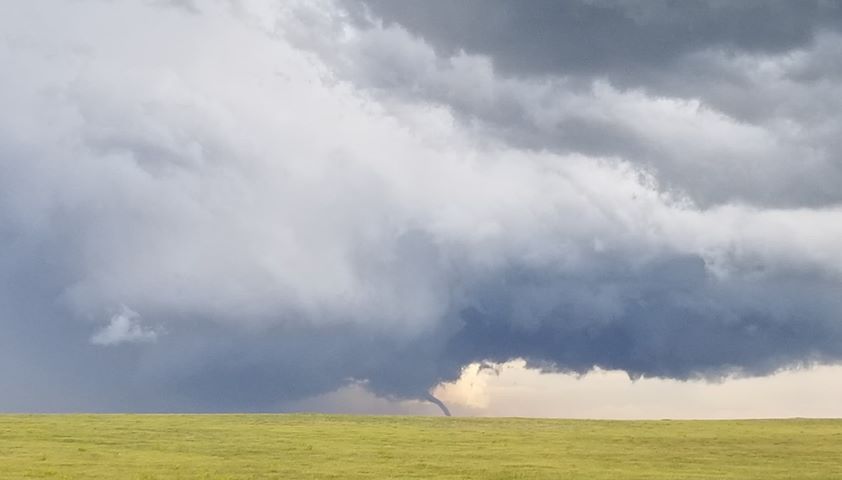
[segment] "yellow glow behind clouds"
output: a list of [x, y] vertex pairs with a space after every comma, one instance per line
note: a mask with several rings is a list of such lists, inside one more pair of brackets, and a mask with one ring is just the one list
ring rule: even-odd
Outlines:
[[624, 372], [597, 370], [581, 377], [565, 374], [549, 374], [526, 368], [524, 361], [512, 361], [492, 369], [482, 369], [476, 364], [468, 366], [458, 381], [439, 386], [434, 393], [445, 402], [456, 415], [639, 419], [682, 418], [757, 418], [780, 417], [842, 417], [842, 366], [822, 366], [806, 369], [784, 371], [768, 377], [746, 378], [730, 378], [718, 383], [656, 379], [630, 380]]

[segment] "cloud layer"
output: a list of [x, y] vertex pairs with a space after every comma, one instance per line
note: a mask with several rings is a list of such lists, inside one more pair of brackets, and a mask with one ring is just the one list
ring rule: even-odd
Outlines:
[[[0, 365], [0, 410], [261, 410], [354, 385], [386, 397], [421, 399], [440, 382], [456, 380], [465, 364], [521, 358], [540, 369], [585, 372], [596, 366], [642, 376], [717, 378], [726, 374], [767, 374], [783, 367], [814, 362], [835, 363], [842, 357], [841, 280], [838, 118], [833, 114], [840, 69], [827, 60], [842, 47], [829, 7], [807, 5], [777, 30], [760, 21], [795, 6], [742, 6], [737, 13], [757, 20], [756, 29], [713, 28], [736, 7], [696, 3], [681, 11], [646, 5], [621, 11], [595, 2], [569, 3], [558, 19], [580, 18], [593, 38], [519, 26], [537, 14], [502, 3], [475, 17], [442, 4], [407, 13], [379, 3], [287, 2], [35, 2], [0, 6], [0, 105]], [[624, 41], [592, 45], [613, 31]], [[447, 14], [460, 28], [435, 21]], [[662, 37], [678, 40], [653, 50]]]

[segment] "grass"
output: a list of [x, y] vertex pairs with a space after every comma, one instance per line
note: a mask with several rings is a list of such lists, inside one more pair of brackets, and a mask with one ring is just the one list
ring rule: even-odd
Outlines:
[[115, 479], [323, 479], [375, 479], [398, 478], [473, 479], [842, 479], [842, 420], [699, 421], [603, 421], [306, 415], [0, 415], [0, 478]]

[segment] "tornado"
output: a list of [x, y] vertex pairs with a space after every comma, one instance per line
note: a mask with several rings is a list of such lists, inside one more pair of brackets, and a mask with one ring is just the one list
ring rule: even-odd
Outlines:
[[448, 417], [452, 416], [447, 406], [440, 400], [430, 393], [429, 392], [424, 395], [425, 400], [429, 401], [439, 407], [444, 415]]

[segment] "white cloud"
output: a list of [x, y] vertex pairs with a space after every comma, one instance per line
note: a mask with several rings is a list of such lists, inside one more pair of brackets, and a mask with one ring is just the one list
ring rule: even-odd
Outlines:
[[459, 380], [439, 387], [436, 392], [458, 415], [499, 416], [524, 416], [570, 418], [659, 419], [704, 419], [798, 417], [833, 418], [842, 416], [842, 385], [836, 380], [842, 372], [842, 366], [824, 366], [807, 369], [787, 370], [762, 378], [726, 378], [714, 383], [699, 381], [682, 382], [668, 379], [646, 378], [632, 380], [623, 372], [596, 369], [584, 375], [544, 373], [526, 367], [523, 361], [519, 360], [481, 370], [477, 364], [467, 366]]
[[104, 327], [92, 336], [90, 340], [92, 344], [103, 346], [114, 346], [129, 343], [148, 343], [155, 342], [158, 337], [158, 332], [151, 328], [144, 326], [140, 315], [127, 307], [123, 306], [120, 312], [112, 316], [108, 325]]

